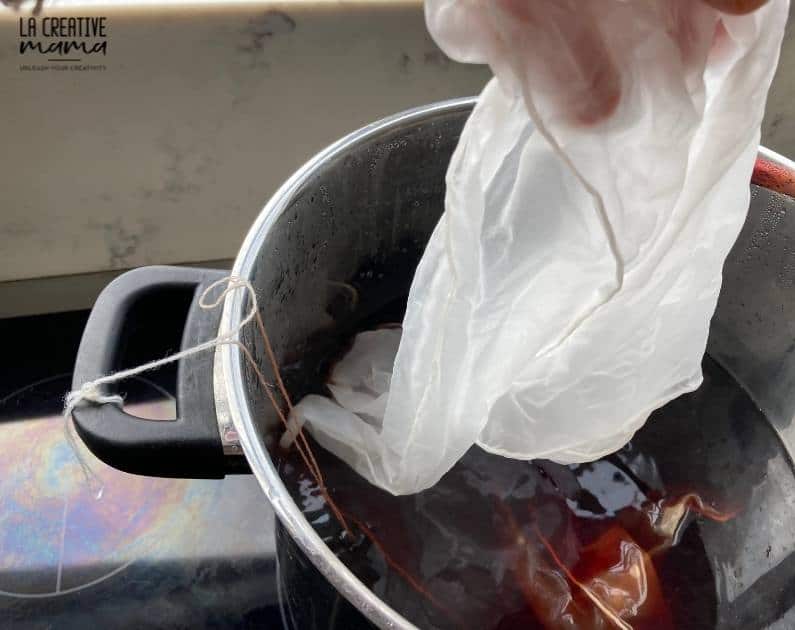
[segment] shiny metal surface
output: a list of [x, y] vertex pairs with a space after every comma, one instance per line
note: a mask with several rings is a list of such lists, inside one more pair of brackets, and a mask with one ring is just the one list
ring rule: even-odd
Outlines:
[[791, 457], [795, 457], [795, 306], [795, 198], [755, 187], [752, 191], [750, 211], [740, 235], [724, 267], [723, 284], [717, 309], [711, 325], [708, 352], [742, 384], [779, 434]]
[[217, 423], [223, 451], [225, 456], [238, 456], [244, 454], [237, 431], [233, 424], [226, 397], [224, 393], [224, 378], [221, 363], [216, 352], [213, 368], [213, 385], [215, 401], [215, 410]]
[[[404, 254], [416, 263], [441, 210], [444, 187], [440, 174], [444, 172], [464, 120], [475, 102], [467, 97], [411, 110], [372, 124], [344, 138], [316, 156], [290, 178], [265, 207], [246, 237], [234, 266], [232, 274], [251, 280], [260, 295], [269, 295], [263, 310], [277, 357], [281, 360], [289, 353], [288, 342], [306, 338], [325, 324], [304, 315], [324, 311], [327, 295], [316, 286], [306, 286], [298, 299], [305, 299], [308, 306], [299, 313], [279, 312], [291, 288], [287, 282], [277, 281], [282, 290], [263, 286], [269, 264], [279, 266], [270, 277], [271, 283], [279, 276], [286, 280], [301, 268], [323, 275], [326, 282], [343, 283], [357, 267], [361, 258], [366, 258], [379, 248], [368, 238], [380, 221], [391, 220], [396, 202], [420, 210], [416, 218], [423, 223], [413, 225], [420, 243], [407, 243]], [[282, 523], [319, 571], [375, 625], [385, 628], [414, 628], [411, 624], [367, 589], [324, 544], [292, 500], [268, 454], [267, 427], [270, 414], [256, 403], [249, 390], [254, 383], [246, 377], [238, 347], [229, 345], [218, 349], [225, 390], [215, 407], [227, 406], [252, 469]], [[260, 257], [270, 233], [283, 217], [287, 224], [295, 222], [296, 200], [318, 205], [316, 214], [300, 216], [334, 220], [335, 203], [340, 201], [330, 190], [335, 185], [340, 193], [357, 193], [362, 210], [369, 208], [354, 237], [361, 251], [351, 251], [351, 242], [294, 243], [298, 248], [286, 251], [274, 246], [269, 253], [278, 258], [267, 260]], [[301, 245], [308, 245], [308, 251], [337, 249], [336, 264], [308, 269], [305, 261], [287, 260], [293, 251], [301, 258], [307, 252]], [[233, 293], [225, 305], [222, 331], [235, 325], [246, 307], [243, 296]], [[383, 172], [390, 167], [405, 171], [405, 181], [386, 198], [382, 189]], [[312, 181], [333, 163], [340, 164], [346, 171], [345, 176], [322, 181]], [[290, 320], [291, 328], [288, 341], [286, 331], [276, 331], [276, 322]], [[418, 176], [415, 167], [418, 160], [429, 164], [424, 176]], [[316, 188], [318, 194], [301, 196], [310, 183]], [[262, 349], [255, 343], [254, 357], [264, 357]], [[341, 209], [352, 217], [356, 209], [349, 207]], [[406, 129], [414, 131], [407, 137]]]
[[[333, 329], [334, 311], [346, 308], [338, 287], [353, 277], [363, 277], [369, 289], [356, 298], [375, 310], [387, 298], [388, 286], [407, 286], [425, 243], [442, 209], [446, 164], [474, 100], [459, 99], [412, 110], [375, 123], [340, 140], [307, 163], [272, 198], [253, 225], [240, 250], [233, 273], [252, 282], [258, 294], [279, 364], [299, 373], [307, 367], [299, 364], [307, 339]], [[743, 385], [768, 416], [792, 456], [795, 437], [791, 422], [795, 407], [795, 202], [785, 195], [754, 187], [748, 221], [726, 265], [724, 286], [712, 330], [708, 351]], [[227, 430], [231, 421], [252, 469], [285, 528], [320, 572], [375, 625], [391, 628], [414, 627], [361, 583], [319, 538], [285, 488], [267, 450], [273, 443], [274, 414], [269, 410], [236, 345], [221, 346], [216, 353], [216, 408]], [[222, 330], [234, 327], [248, 309], [244, 295], [236, 292], [226, 302]], [[240, 340], [252, 348], [258, 361], [266, 355], [256, 337], [243, 330]], [[762, 156], [791, 169], [793, 163], [763, 149]], [[793, 551], [784, 546], [776, 552], [791, 560]], [[771, 513], [783, 532], [790, 526]]]

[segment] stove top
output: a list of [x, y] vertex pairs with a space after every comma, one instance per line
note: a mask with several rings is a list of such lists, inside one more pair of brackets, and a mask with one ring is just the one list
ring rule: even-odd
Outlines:
[[[252, 475], [229, 476], [222, 480], [157, 479], [126, 474], [102, 464], [76, 439], [71, 447], [61, 413], [63, 397], [71, 384], [70, 372], [88, 312], [0, 320], [0, 336], [6, 351], [0, 378], [0, 627], [31, 628], [283, 628], [277, 593], [274, 515]], [[137, 416], [156, 421], [175, 417], [174, 370], [164, 369], [125, 383], [126, 409]], [[178, 347], [185, 313], [180, 307], [158, 311], [156, 333], [136, 335], [127, 363], [162, 356]], [[81, 457], [88, 466], [88, 474], [80, 465]], [[146, 313], [139, 314], [143, 323], [150, 319]]]

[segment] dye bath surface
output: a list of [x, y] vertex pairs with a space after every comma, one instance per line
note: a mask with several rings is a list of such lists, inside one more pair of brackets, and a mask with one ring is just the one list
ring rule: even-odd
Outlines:
[[645, 426], [623, 450], [591, 464], [564, 466], [545, 461], [523, 462], [490, 455], [475, 447], [434, 487], [417, 495], [396, 498], [371, 486], [338, 460], [315, 445], [314, 450], [334, 501], [350, 521], [354, 536], [345, 535], [301, 461], [292, 453], [277, 454], [283, 478], [307, 517], [326, 542], [370, 589], [420, 628], [664, 628], [771, 627], [789, 617], [794, 603], [792, 525], [778, 531], [768, 521], [794, 516], [792, 503], [774, 508], [772, 502], [794, 490], [791, 463], [776, 434], [744, 391], [713, 361], [705, 357], [703, 386], [696, 392], [681, 397], [655, 413]]

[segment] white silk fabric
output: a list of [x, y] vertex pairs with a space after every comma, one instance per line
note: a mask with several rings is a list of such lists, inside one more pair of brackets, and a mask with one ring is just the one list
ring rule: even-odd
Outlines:
[[[752, 15], [727, 16], [695, 0], [426, 0], [428, 29], [445, 52], [458, 61], [489, 64], [496, 75], [482, 92], [449, 164], [444, 214], [432, 236], [414, 277], [402, 330], [386, 329], [362, 333], [331, 374], [330, 397], [308, 396], [294, 408], [293, 420], [305, 424], [316, 439], [374, 484], [394, 494], [416, 493], [435, 484], [472, 445], [515, 459], [545, 458], [564, 463], [591, 461], [623, 446], [656, 408], [701, 384], [701, 362], [720, 287], [722, 265], [746, 217], [751, 176], [767, 93], [776, 66], [789, 0], [773, 0]], [[570, 27], [598, 36], [597, 52], [611, 60], [613, 75], [608, 78], [583, 74], [589, 56], [571, 48], [584, 38], [567, 36]], [[604, 119], [588, 119], [588, 85], [614, 90], [620, 98]]]

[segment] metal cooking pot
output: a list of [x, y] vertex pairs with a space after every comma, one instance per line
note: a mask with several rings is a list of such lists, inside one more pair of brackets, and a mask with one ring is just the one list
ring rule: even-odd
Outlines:
[[[445, 170], [474, 100], [466, 99], [426, 106], [379, 121], [344, 138], [309, 161], [272, 198], [253, 225], [238, 254], [232, 273], [250, 281], [256, 289], [278, 361], [287, 368], [290, 384], [298, 394], [316, 375], [311, 353], [327, 331], [361, 321], [407, 292], [416, 265], [443, 208]], [[732, 457], [749, 474], [747, 522], [703, 541], [732, 572], [722, 572], [717, 618], [722, 627], [795, 627], [795, 485], [791, 457], [795, 443], [795, 273], [795, 201], [770, 189], [785, 189], [795, 169], [790, 161], [762, 149], [758, 177], [767, 188], [754, 186], [747, 222], [725, 266], [723, 288], [707, 352], [742, 384], [769, 420], [765, 428], [735, 427], [727, 420], [727, 431], [739, 431], [743, 439], [731, 439]], [[414, 627], [373, 593], [325, 546], [286, 490], [270, 456], [277, 420], [258, 382], [235, 345], [223, 345], [216, 352], [182, 361], [178, 368], [178, 421], [154, 422], [133, 418], [116, 405], [84, 406], [74, 411], [75, 426], [88, 447], [108, 464], [133, 473], [164, 476], [218, 477], [250, 467], [278, 515], [279, 567], [285, 622], [297, 628]], [[193, 297], [183, 339], [184, 348], [216, 335], [220, 313], [198, 309], [194, 300], [203, 287], [226, 273], [213, 270], [150, 266], [130, 272], [110, 284], [97, 301], [86, 328], [76, 364], [74, 387], [118, 368], [127, 325], [141, 301], [180, 291]], [[234, 328], [248, 310], [247, 296], [237, 291], [225, 301], [222, 329]], [[264, 367], [266, 355], [254, 328], [244, 328], [239, 337]], [[759, 436], [767, 430], [777, 445], [772, 451]], [[718, 440], [711, 449], [731, 448]], [[356, 286], [356, 300], [344, 284]]]

